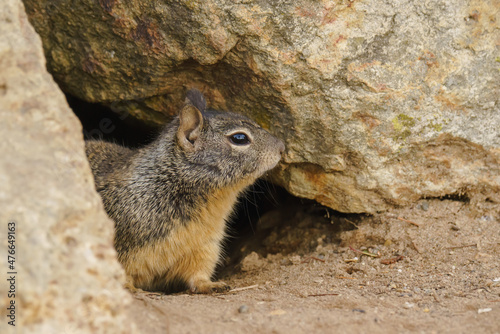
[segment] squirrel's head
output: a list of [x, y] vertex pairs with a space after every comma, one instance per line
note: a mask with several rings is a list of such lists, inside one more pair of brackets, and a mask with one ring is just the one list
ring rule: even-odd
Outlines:
[[283, 142], [269, 133], [247, 117], [229, 112], [222, 112], [206, 109], [206, 102], [200, 91], [190, 90], [187, 94], [186, 103], [179, 113], [179, 122], [176, 131], [176, 142], [193, 172], [199, 171], [208, 177], [214, 182], [220, 184], [229, 184], [242, 181], [252, 182], [263, 174], [277, 165], [285, 148]]

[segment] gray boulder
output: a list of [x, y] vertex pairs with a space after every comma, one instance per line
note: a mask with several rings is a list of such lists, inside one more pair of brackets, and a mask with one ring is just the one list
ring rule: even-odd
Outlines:
[[30, 19], [42, 37], [49, 70], [66, 91], [84, 100], [112, 105], [114, 109], [151, 124], [161, 124], [176, 111], [187, 87], [195, 87], [205, 92], [213, 107], [245, 113], [286, 141], [287, 151], [280, 168], [272, 178], [295, 195], [314, 199], [334, 209], [345, 212], [373, 212], [411, 203], [422, 197], [461, 196], [498, 202], [500, 186], [500, 68], [498, 47], [500, 19], [497, 2], [489, 0], [452, 0], [294, 1], [230, 1], [226, 0], [146, 2], [142, 1], [84, 0], [77, 2], [61, 2], [25, 0]]
[[[134, 325], [125, 316], [126, 308], [132, 298], [121, 286], [124, 276], [112, 245], [113, 224], [105, 214], [100, 199], [95, 191], [89, 166], [85, 156], [80, 123], [67, 105], [65, 97], [47, 72], [40, 39], [28, 21], [22, 3], [17, 0], [5, 0], [0, 13], [0, 161], [0, 226], [2, 262], [9, 263], [10, 282], [6, 282], [4, 271], [0, 289], [2, 310], [1, 333], [134, 333]], [[14, 305], [14, 318], [5, 318], [6, 306]], [[8, 227], [12, 233], [7, 237]], [[9, 249], [11, 258], [7, 258]]]

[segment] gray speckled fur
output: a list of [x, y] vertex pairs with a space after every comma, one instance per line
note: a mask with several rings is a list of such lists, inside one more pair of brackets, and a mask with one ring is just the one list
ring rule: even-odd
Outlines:
[[[179, 224], [190, 224], [193, 217], [207, 200], [209, 194], [215, 190], [231, 186], [246, 178], [255, 179], [277, 163], [284, 148], [283, 143], [246, 117], [232, 113], [207, 110], [204, 98], [198, 91], [189, 91], [187, 97], [186, 106], [194, 106], [202, 111], [203, 119], [199, 134], [193, 144], [194, 150], [187, 150], [180, 144], [178, 136], [181, 121], [179, 116], [166, 126], [157, 139], [145, 147], [133, 150], [111, 143], [100, 141], [87, 141], [86, 150], [95, 179], [96, 188], [103, 200], [104, 206], [108, 214], [116, 223], [115, 246], [122, 261], [131, 250], [162, 239], [168, 240], [171, 230]], [[251, 147], [242, 149], [230, 144], [227, 135], [240, 129], [251, 133], [252, 140]]]

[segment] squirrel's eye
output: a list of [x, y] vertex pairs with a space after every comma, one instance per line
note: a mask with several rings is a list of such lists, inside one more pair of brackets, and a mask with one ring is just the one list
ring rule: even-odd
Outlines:
[[246, 134], [242, 133], [236, 133], [234, 134], [233, 134], [228, 137], [230, 142], [236, 145], [246, 145], [250, 143], [250, 139], [249, 138]]

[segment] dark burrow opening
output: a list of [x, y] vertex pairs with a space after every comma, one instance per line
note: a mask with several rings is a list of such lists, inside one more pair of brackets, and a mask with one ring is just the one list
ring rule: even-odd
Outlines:
[[89, 103], [67, 94], [66, 98], [71, 108], [81, 122], [85, 139], [102, 139], [107, 141], [114, 142], [129, 147], [139, 147], [147, 144], [155, 139], [161, 129], [146, 125], [138, 121], [128, 114], [124, 112], [114, 111], [110, 108], [96, 103]]
[[[325, 207], [312, 200], [302, 199], [289, 194], [286, 190], [265, 180], [259, 180], [242, 195], [229, 224], [228, 235], [224, 243], [224, 256], [217, 275], [223, 277], [239, 271], [239, 264], [244, 257], [252, 252], [257, 252], [260, 256], [265, 257], [269, 254], [277, 254], [304, 253], [312, 251], [316, 248], [318, 236], [323, 236], [326, 243], [340, 243], [340, 232], [356, 228], [356, 224], [366, 216], [354, 214], [344, 214]], [[67, 96], [68, 103], [82, 124], [85, 139], [101, 139], [132, 147], [139, 147], [147, 144], [156, 138], [161, 129], [145, 125], [129, 116], [123, 116], [109, 108], [98, 104], [88, 103], [71, 96]]]

